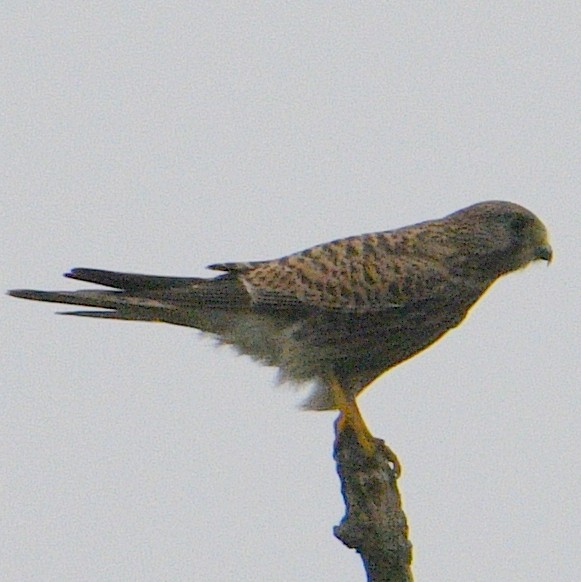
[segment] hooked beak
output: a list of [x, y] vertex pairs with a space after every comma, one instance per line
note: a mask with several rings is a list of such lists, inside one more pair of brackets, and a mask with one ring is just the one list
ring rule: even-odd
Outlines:
[[535, 259], [545, 260], [549, 265], [551, 262], [553, 257], [553, 253], [552, 249], [550, 245], [546, 244], [547, 245], [538, 246], [535, 250]]

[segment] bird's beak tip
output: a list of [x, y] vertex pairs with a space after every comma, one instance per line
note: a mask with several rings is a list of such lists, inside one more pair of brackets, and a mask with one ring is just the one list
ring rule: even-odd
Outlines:
[[553, 256], [553, 251], [551, 246], [547, 244], [537, 247], [536, 252], [536, 258], [542, 260], [546, 261], [548, 266], [552, 262]]

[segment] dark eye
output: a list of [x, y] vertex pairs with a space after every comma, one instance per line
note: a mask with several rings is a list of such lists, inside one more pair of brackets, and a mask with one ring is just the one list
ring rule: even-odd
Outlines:
[[510, 221], [510, 227], [513, 232], [520, 235], [524, 230], [530, 222], [529, 218], [521, 215], [513, 217]]

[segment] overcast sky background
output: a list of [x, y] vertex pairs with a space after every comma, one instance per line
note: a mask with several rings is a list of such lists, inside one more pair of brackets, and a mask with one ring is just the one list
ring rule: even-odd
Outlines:
[[[579, 357], [580, 343], [580, 11], [578, 2], [332, 2], [257, 3], [227, 2], [6, 2], [2, 7], [2, 208], [0, 228], [1, 288], [73, 289], [80, 284], [60, 278], [70, 267], [91, 267], [170, 275], [204, 275], [207, 263], [272, 258], [338, 237], [392, 228], [441, 216], [480, 200], [504, 199], [522, 203], [541, 217], [551, 232], [555, 257], [550, 269], [539, 263], [496, 283], [461, 326], [434, 347], [379, 379], [359, 400], [370, 428], [397, 452], [405, 470], [400, 482], [415, 551], [414, 570], [418, 582], [576, 580], [580, 569]], [[331, 452], [334, 414], [298, 412], [301, 394], [274, 387], [275, 372], [200, 339], [194, 330], [169, 326], [56, 317], [59, 307], [2, 297], [0, 361], [0, 578], [4, 581], [50, 580], [353, 581], [365, 579], [358, 556], [333, 538], [332, 529], [344, 512]]]

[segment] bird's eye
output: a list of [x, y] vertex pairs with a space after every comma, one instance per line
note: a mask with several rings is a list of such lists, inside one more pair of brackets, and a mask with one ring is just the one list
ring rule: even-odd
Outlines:
[[510, 222], [510, 226], [511, 230], [517, 234], [521, 234], [525, 228], [531, 221], [526, 217], [521, 215], [512, 218]]

